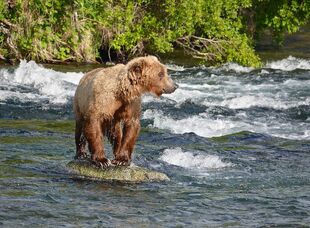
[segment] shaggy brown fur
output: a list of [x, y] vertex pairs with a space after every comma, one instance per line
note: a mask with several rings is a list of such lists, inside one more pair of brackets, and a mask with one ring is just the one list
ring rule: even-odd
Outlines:
[[143, 93], [149, 92], [158, 96], [164, 93], [170, 93], [174, 92], [177, 86], [167, 74], [167, 68], [159, 62], [157, 58], [153, 56], [135, 58], [126, 65], [121, 64], [108, 68], [100, 68], [89, 72], [81, 79], [76, 91], [74, 99], [74, 108], [76, 120], [76, 129], [75, 133], [76, 149], [76, 158], [86, 157], [85, 147], [87, 142], [91, 154], [91, 158], [98, 166], [105, 167], [109, 166], [109, 161], [105, 156], [103, 145], [103, 140], [104, 136], [108, 137], [113, 146], [113, 151], [115, 158], [112, 163], [116, 165], [129, 165], [136, 140], [140, 130], [140, 119], [141, 97]]

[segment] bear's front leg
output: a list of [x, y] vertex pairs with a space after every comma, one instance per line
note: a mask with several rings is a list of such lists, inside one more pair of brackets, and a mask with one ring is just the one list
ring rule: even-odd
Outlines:
[[129, 121], [124, 124], [121, 148], [116, 152], [114, 161], [112, 159], [112, 164], [120, 166], [128, 166], [130, 165], [131, 157], [135, 144], [137, 138], [140, 131], [140, 123], [139, 119], [135, 119], [130, 121]]
[[122, 125], [120, 121], [118, 120], [114, 120], [109, 126], [107, 129], [108, 129], [107, 134], [109, 140], [113, 148], [113, 153], [115, 157], [119, 152], [120, 148], [121, 150], [122, 138], [122, 133], [123, 135], [122, 129]]
[[103, 147], [103, 134], [104, 130], [99, 120], [89, 120], [85, 122], [84, 130], [84, 134], [88, 142], [89, 149], [91, 154], [91, 158], [94, 164], [101, 168], [106, 168], [110, 165], [110, 161], [105, 157], [105, 155]]

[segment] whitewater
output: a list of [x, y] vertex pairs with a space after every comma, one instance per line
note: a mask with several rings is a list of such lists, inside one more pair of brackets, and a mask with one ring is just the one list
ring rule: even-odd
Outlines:
[[[242, 131], [248, 131], [266, 134], [277, 137], [292, 139], [310, 139], [310, 121], [308, 116], [310, 103], [310, 61], [289, 56], [285, 59], [266, 63], [264, 67], [260, 69], [244, 67], [234, 63], [229, 63], [217, 68], [197, 67], [189, 68], [173, 65], [168, 65], [170, 75], [180, 86], [174, 94], [164, 95], [159, 99], [146, 94], [143, 99], [144, 106], [142, 115], [142, 119], [149, 121], [148, 127], [166, 130], [176, 134], [181, 134], [191, 132], [203, 137], [217, 137]], [[71, 103], [77, 85], [84, 72], [62, 72], [47, 68], [32, 61], [28, 62], [24, 60], [15, 68], [5, 69], [0, 69], [0, 101], [3, 107], [13, 102], [17, 108], [24, 105], [33, 103], [39, 109], [58, 109]], [[18, 117], [18, 113], [12, 113], [3, 115], [10, 118]], [[174, 114], [175, 109], [179, 114]], [[188, 110], [193, 108], [194, 112]]]
[[[99, 65], [44, 65], [29, 61], [22, 61], [16, 66], [1, 65], [0, 71], [0, 227], [25, 227], [117, 227], [122, 226], [139, 227], [307, 227], [310, 223], [310, 152], [310, 60], [290, 56], [284, 59], [266, 62], [263, 67], [257, 69], [241, 66], [235, 63], [228, 63], [220, 67], [195, 66], [191, 67], [167, 64], [171, 76], [180, 86], [174, 93], [157, 98], [150, 95], [143, 96], [141, 119], [141, 131], [135, 147], [132, 164], [168, 174], [170, 182], [134, 184], [95, 181], [75, 176], [66, 168], [66, 164], [73, 159], [75, 153], [74, 132], [73, 96], [80, 79], [85, 73]], [[106, 156], [113, 159], [112, 147], [105, 142]]]

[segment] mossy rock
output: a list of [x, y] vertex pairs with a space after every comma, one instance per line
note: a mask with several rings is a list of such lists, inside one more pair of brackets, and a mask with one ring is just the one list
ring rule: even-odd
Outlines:
[[166, 174], [154, 171], [144, 168], [133, 165], [127, 166], [111, 166], [105, 169], [101, 169], [93, 165], [90, 160], [84, 159], [86, 160], [76, 160], [70, 161], [67, 165], [67, 167], [80, 177], [84, 177], [92, 179], [107, 181], [116, 181], [137, 183], [146, 182], [150, 182], [169, 181], [169, 177]]

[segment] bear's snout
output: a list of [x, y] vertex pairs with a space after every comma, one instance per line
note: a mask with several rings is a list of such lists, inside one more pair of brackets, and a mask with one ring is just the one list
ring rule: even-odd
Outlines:
[[169, 94], [174, 92], [179, 86], [170, 79], [169, 87], [168, 85], [163, 91], [165, 94]]

